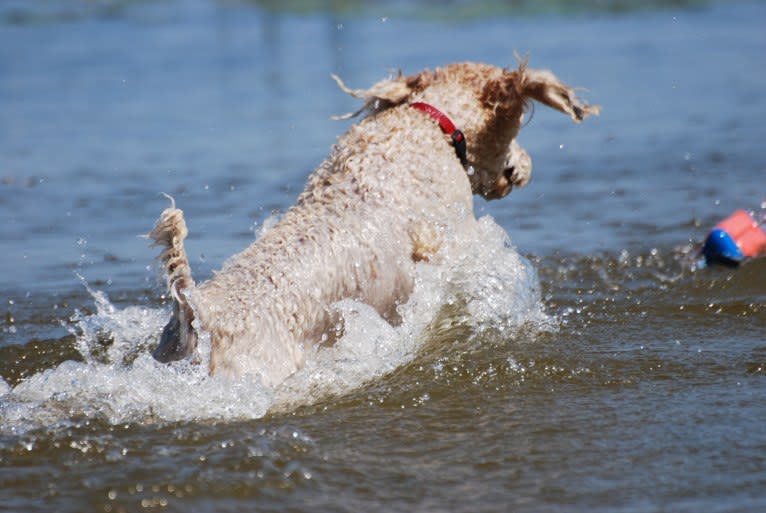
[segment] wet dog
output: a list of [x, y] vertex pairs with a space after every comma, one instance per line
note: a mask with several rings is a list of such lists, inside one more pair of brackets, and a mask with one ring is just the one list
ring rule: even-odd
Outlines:
[[472, 194], [494, 200], [529, 182], [532, 161], [516, 140], [528, 102], [537, 101], [567, 114], [576, 123], [599, 110], [584, 103], [551, 72], [528, 68], [525, 62], [513, 70], [475, 63], [454, 64], [409, 76], [398, 76], [380, 81], [368, 89], [351, 90], [335, 77], [342, 90], [364, 102], [360, 110], [344, 117], [364, 116], [341, 137], [327, 158], [311, 175], [303, 193], [278, 223], [244, 251], [230, 258], [210, 280], [195, 285], [183, 244], [187, 231], [182, 211], [173, 205], [164, 211], [149, 236], [164, 249], [160, 256], [173, 302], [173, 312], [153, 356], [163, 362], [182, 359], [195, 352], [199, 334], [208, 333], [211, 339], [210, 372], [235, 377], [251, 374], [273, 387], [304, 365], [306, 352], [315, 344], [331, 343], [343, 330], [332, 304], [348, 297], [370, 305], [391, 322], [397, 321], [397, 306], [407, 301], [412, 289], [416, 262], [436, 259], [454, 232], [475, 227]]

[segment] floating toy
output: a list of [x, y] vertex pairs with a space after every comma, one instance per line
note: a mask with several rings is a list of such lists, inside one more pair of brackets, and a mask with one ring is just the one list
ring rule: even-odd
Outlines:
[[701, 250], [702, 255], [706, 264], [722, 264], [728, 266], [735, 267], [748, 259], [766, 255], [766, 233], [760, 224], [747, 212], [743, 210], [737, 210], [728, 217], [717, 224], [709, 233]]

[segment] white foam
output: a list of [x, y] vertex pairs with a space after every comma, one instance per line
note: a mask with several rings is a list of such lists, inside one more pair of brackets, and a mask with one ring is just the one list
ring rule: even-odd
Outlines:
[[[178, 362], [168, 365], [157, 363], [149, 354], [167, 318], [167, 311], [143, 307], [116, 308], [102, 292], [90, 290], [98, 310], [93, 315], [75, 315], [77, 346], [85, 361], [70, 361], [27, 378], [11, 390], [0, 382], [0, 427], [15, 430], [61, 422], [80, 416], [97, 416], [111, 423], [256, 418], [268, 412], [311, 402], [329, 395], [345, 393], [388, 373], [412, 360], [426, 344], [439, 342], [451, 336], [465, 336], [466, 329], [479, 335], [490, 329], [512, 338], [514, 331], [526, 325], [547, 327], [548, 319], [542, 310], [537, 276], [531, 265], [510, 246], [506, 233], [489, 216], [481, 219], [475, 232], [456, 236], [449, 254], [441, 255], [438, 264], [418, 264], [414, 291], [409, 301], [398, 309], [403, 322], [393, 327], [369, 306], [349, 299], [334, 305], [344, 318], [344, 335], [332, 346], [312, 351], [304, 368], [273, 391], [251, 377], [234, 382], [207, 374], [209, 340], [200, 336], [200, 363]], [[455, 325], [462, 328], [460, 332], [450, 331]]]
[[[489, 329], [511, 336], [515, 330], [528, 325], [538, 329], [551, 329], [552, 322], [542, 309], [537, 275], [532, 265], [512, 248], [505, 232], [488, 216], [480, 219], [478, 232], [457, 236], [456, 244], [439, 265], [421, 263], [417, 270], [415, 288], [409, 301], [398, 309], [403, 321], [396, 328], [381, 318], [373, 308], [355, 301], [347, 300], [335, 305], [344, 317], [345, 334], [333, 347], [316, 350], [308, 360], [306, 366], [285, 382], [276, 393], [274, 408], [309, 402], [333, 394], [348, 392], [411, 361], [427, 343], [449, 342], [450, 335], [465, 336], [466, 331], [480, 335]], [[480, 336], [474, 339], [480, 343]]]

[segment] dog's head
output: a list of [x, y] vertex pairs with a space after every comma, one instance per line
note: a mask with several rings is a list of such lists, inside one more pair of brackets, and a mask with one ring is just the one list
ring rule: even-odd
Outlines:
[[489, 199], [501, 198], [508, 194], [514, 185], [520, 187], [528, 182], [531, 170], [531, 158], [515, 141], [523, 120], [524, 113], [531, 100], [536, 100], [569, 115], [577, 123], [591, 114], [598, 114], [599, 107], [585, 104], [576, 97], [573, 89], [561, 82], [550, 71], [527, 68], [524, 60], [516, 70], [503, 69], [485, 64], [467, 63], [454, 64], [409, 76], [399, 76], [381, 81], [366, 90], [350, 90], [338, 78], [334, 77], [344, 91], [365, 101], [363, 108], [348, 117], [364, 112], [376, 113], [407, 103], [422, 102], [431, 105], [448, 116], [463, 132], [467, 141], [468, 173], [473, 192]]

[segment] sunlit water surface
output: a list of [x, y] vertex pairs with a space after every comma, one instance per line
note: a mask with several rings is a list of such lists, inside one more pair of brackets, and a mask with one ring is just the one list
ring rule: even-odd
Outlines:
[[[765, 212], [766, 7], [759, 2], [720, 2], [611, 12], [566, 8], [513, 10], [440, 4], [297, 11], [266, 9], [257, 3], [189, 2], [3, 4], [0, 8], [0, 236], [0, 300], [0, 510], [9, 511], [395, 511], [758, 511], [766, 509], [766, 260], [754, 261], [737, 270], [694, 267], [695, 246], [712, 225], [738, 207]], [[208, 277], [228, 256], [246, 246], [295, 200], [306, 178], [347, 125], [328, 119], [357, 107], [328, 78], [336, 72], [354, 87], [365, 87], [399, 67], [406, 73], [462, 59], [514, 66], [514, 50], [530, 56], [531, 65], [550, 68], [605, 110], [579, 127], [539, 105], [519, 138], [534, 160], [533, 181], [500, 202], [475, 202], [482, 228], [439, 263], [420, 265], [414, 295], [401, 309], [402, 323], [392, 327], [365, 305], [349, 301], [338, 304], [347, 332], [335, 346], [312, 353], [305, 369], [274, 390], [251, 378], [234, 382], [207, 375], [202, 364], [159, 365], [148, 355], [168, 315], [151, 250], [143, 238], [172, 193], [186, 213], [190, 234], [187, 246], [197, 277]]]

